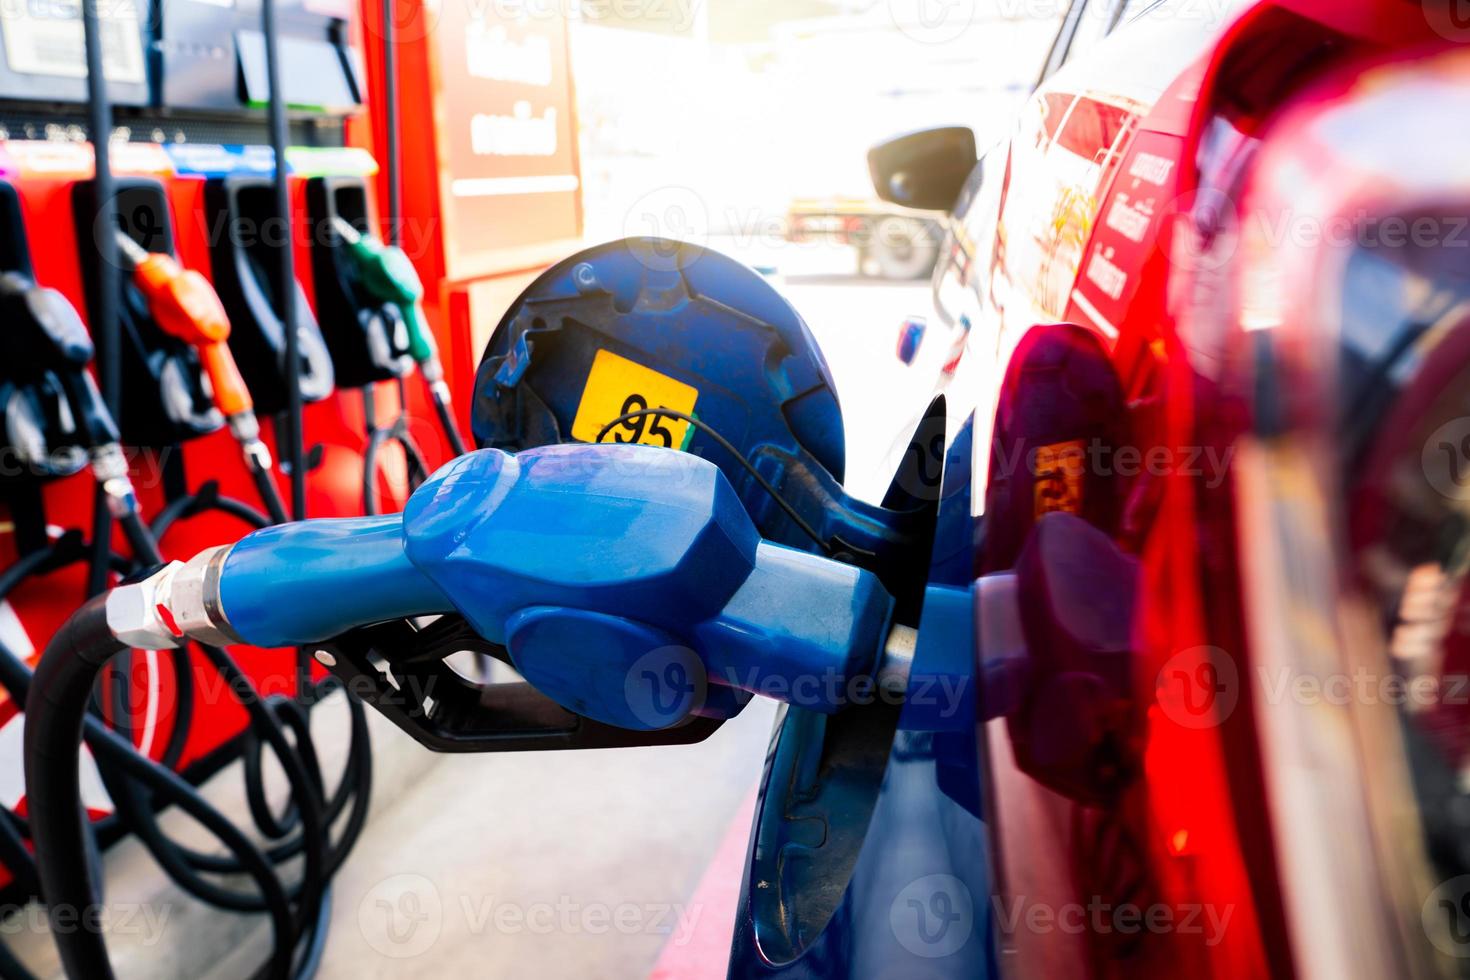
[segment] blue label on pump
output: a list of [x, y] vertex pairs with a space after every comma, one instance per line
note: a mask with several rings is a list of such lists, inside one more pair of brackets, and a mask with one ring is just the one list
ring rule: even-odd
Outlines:
[[[178, 174], [211, 177], [219, 177], [237, 174], [259, 174], [272, 175], [274, 171], [274, 159], [271, 147], [262, 145], [181, 144], [165, 144], [165, 150], [173, 160]], [[287, 166], [290, 171], [289, 156]]]

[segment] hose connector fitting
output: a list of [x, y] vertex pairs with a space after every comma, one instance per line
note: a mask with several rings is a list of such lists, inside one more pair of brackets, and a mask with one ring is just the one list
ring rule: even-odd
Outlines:
[[220, 572], [232, 546], [224, 545], [202, 551], [187, 562], [174, 561], [141, 581], [118, 586], [107, 596], [106, 609], [108, 628], [120, 642], [142, 649], [170, 649], [190, 639], [210, 645], [225, 646], [242, 642], [226, 616], [220, 601]]

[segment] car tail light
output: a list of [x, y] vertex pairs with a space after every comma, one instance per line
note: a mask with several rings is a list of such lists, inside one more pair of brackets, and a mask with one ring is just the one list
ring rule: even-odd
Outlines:
[[1470, 550], [1470, 177], [1463, 165], [1470, 134], [1443, 129], [1442, 120], [1470, 113], [1470, 57], [1460, 54], [1368, 67], [1311, 92], [1268, 133], [1246, 177], [1237, 215], [1238, 247], [1222, 278], [1229, 298], [1222, 360], [1204, 368], [1205, 331], [1193, 336], [1199, 382], [1218, 372], [1219, 393], [1206, 424], [1232, 437], [1232, 503], [1241, 629], [1232, 657], [1254, 722], [1269, 843], [1292, 962], [1304, 974], [1381, 976], [1455, 972], [1470, 955], [1470, 623], [1464, 611]]

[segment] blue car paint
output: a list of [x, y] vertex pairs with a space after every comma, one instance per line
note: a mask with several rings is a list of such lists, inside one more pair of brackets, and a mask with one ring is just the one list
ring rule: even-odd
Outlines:
[[[968, 589], [935, 587], [929, 603], [943, 608], [935, 616], [927, 609], [911, 682], [862, 849], [837, 911], [816, 940], [791, 962], [775, 966], [762, 951], [749, 897], [760, 884], [746, 877], [729, 974], [733, 978], [786, 978], [798, 980], [839, 977], [885, 977], [982, 978], [996, 975], [986, 833], [979, 806], [972, 628]], [[762, 786], [757, 815], [775, 799], [769, 780]]]
[[[933, 560], [911, 675], [878, 794], [866, 827], [862, 847], [835, 913], [816, 938], [795, 959], [775, 963], [761, 948], [751, 898], [761, 881], [752, 880], [749, 854], [728, 973], [731, 980], [831, 980], [838, 977], [976, 980], [998, 976], [987, 829], [983, 816], [977, 718], [979, 698], [971, 582], [975, 520], [971, 515], [969, 477], [974, 417], [969, 419], [947, 449]], [[775, 804], [780, 788], [772, 785], [769, 758], [752, 831], [752, 855], [766, 808]]]

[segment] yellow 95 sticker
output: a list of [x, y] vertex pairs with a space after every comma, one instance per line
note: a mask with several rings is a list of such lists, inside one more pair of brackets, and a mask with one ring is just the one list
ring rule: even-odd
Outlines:
[[572, 427], [572, 438], [587, 442], [625, 443], [637, 443], [683, 449], [691, 432], [689, 423], [679, 419], [649, 414], [612, 424], [614, 420], [630, 413], [661, 408], [692, 415], [699, 393], [695, 388], [607, 350], [599, 350], [595, 357]]
[[1080, 514], [1083, 502], [1083, 479], [1085, 471], [1084, 445], [1081, 439], [1041, 446], [1037, 451], [1034, 466], [1034, 518], [1038, 519], [1048, 513], [1058, 512]]

